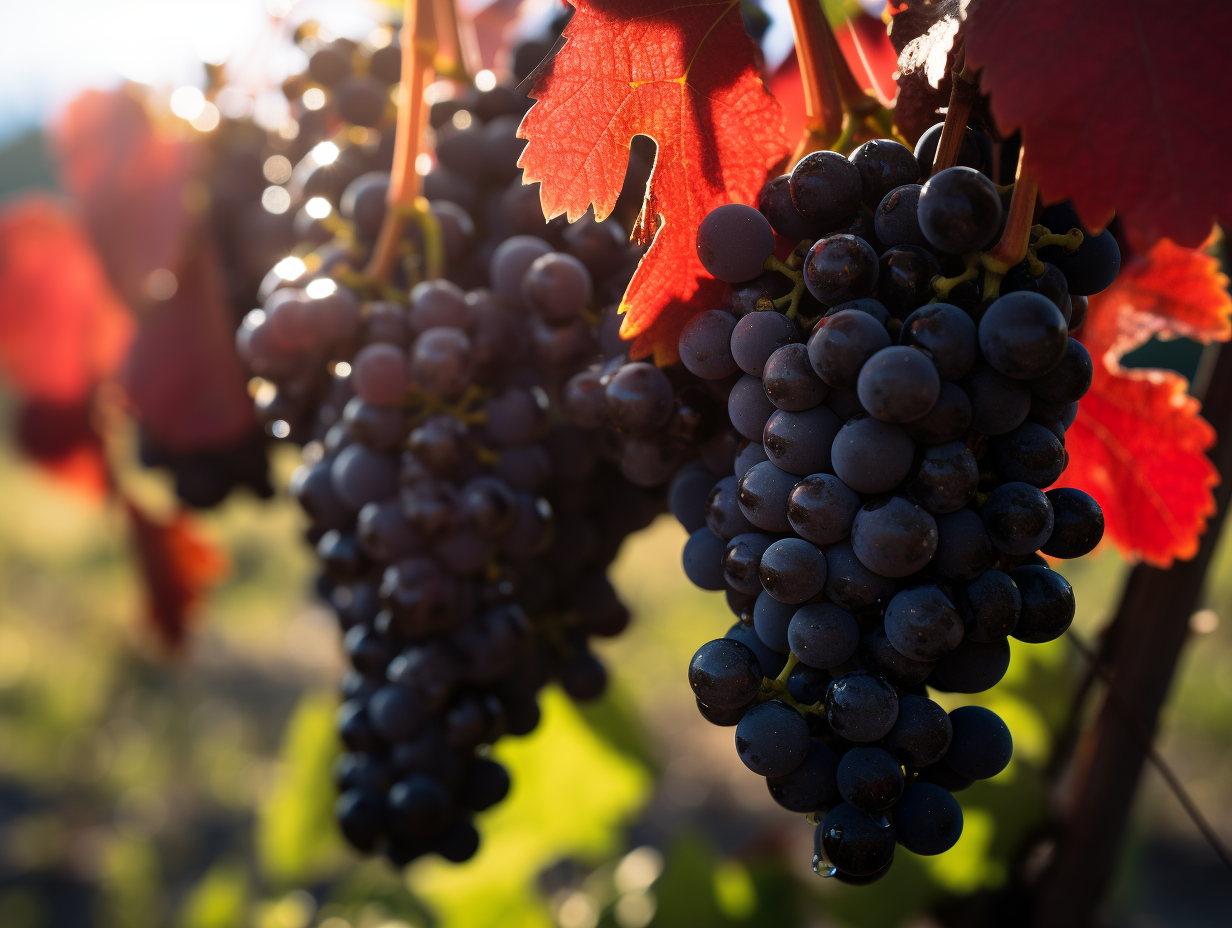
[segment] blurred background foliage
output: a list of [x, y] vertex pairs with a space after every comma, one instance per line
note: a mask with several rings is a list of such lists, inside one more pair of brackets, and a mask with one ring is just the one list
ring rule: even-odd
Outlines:
[[[693, 651], [733, 622], [721, 597], [691, 588], [678, 565], [684, 531], [667, 516], [627, 542], [612, 575], [635, 620], [629, 631], [603, 648], [614, 682], [602, 702], [578, 708], [557, 690], [543, 694], [543, 724], [528, 737], [505, 739], [493, 750], [514, 779], [510, 797], [481, 818], [482, 852], [462, 867], [422, 860], [404, 874], [348, 853], [332, 825], [335, 687], [342, 670], [336, 623], [311, 593], [312, 567], [299, 512], [284, 492], [270, 504], [239, 494], [202, 518], [207, 531], [230, 555], [231, 571], [201, 614], [187, 654], [171, 661], [155, 651], [139, 618], [142, 608], [120, 514], [64, 492], [0, 442], [0, 925], [4, 928], [536, 928], [724, 928], [734, 926], [889, 928], [938, 924], [930, 913], [1004, 885], [1023, 839], [1044, 820], [1049, 800], [1044, 767], [1070, 716], [1073, 690], [1086, 668], [1068, 642], [1015, 647], [1009, 674], [998, 688], [974, 698], [1005, 717], [1015, 738], [1015, 760], [1002, 774], [959, 794], [967, 826], [957, 847], [935, 858], [916, 857], [900, 848], [891, 875], [869, 889], [818, 879], [810, 870], [812, 827], [777, 807], [732, 751], [731, 730], [708, 726], [698, 715], [683, 672]], [[1164, 720], [1158, 747], [1225, 839], [1232, 838], [1232, 545], [1223, 539]], [[1155, 773], [1147, 769], [1107, 919], [1119, 928], [1224, 926], [1232, 909], [1232, 883]], [[1111, 551], [1060, 565], [1079, 595], [1075, 631], [1090, 642], [1115, 610], [1127, 566]], [[0, 150], [0, 194], [52, 183], [43, 139], [31, 132]], [[1195, 373], [1200, 351], [1183, 341], [1150, 343], [1128, 360]], [[170, 490], [147, 471], [122, 474], [141, 498], [170, 507]], [[281, 488], [297, 458], [288, 447], [276, 458]], [[0, 393], [0, 435], [10, 435], [11, 408]]]

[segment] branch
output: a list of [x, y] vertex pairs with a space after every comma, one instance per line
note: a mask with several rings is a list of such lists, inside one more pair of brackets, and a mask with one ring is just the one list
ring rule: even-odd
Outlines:
[[433, 0], [434, 19], [437, 25], [436, 34], [438, 45], [434, 60], [434, 67], [437, 74], [462, 83], [469, 83], [470, 79], [466, 65], [456, 6], [454, 0]]
[[396, 257], [396, 251], [408, 216], [414, 214], [421, 192], [421, 179], [414, 168], [423, 138], [427, 114], [423, 93], [433, 77], [433, 64], [437, 46], [431, 0], [405, 0], [401, 41], [402, 61], [393, 162], [387, 199], [387, 210], [365, 274], [373, 280], [382, 283], [388, 282]]
[[955, 166], [963, 143], [967, 127], [967, 121], [974, 103], [978, 96], [978, 75], [962, 64], [964, 58], [961, 48], [959, 54], [960, 64], [953, 70], [951, 93], [941, 137], [938, 144], [930, 174]]
[[842, 132], [844, 115], [838, 75], [840, 67], [855, 82], [841, 54], [836, 55], [837, 45], [819, 0], [790, 0], [796, 53], [804, 91], [806, 115], [804, 131], [792, 159], [793, 163], [812, 151], [829, 148]]
[[983, 295], [985, 299], [999, 295], [999, 288], [1001, 277], [1026, 257], [1030, 240], [1030, 234], [1038, 192], [1038, 186], [1033, 174], [1024, 167], [1025, 146], [1020, 148], [1016, 179], [1004, 230], [1001, 238], [993, 250], [983, 255], [981, 259], [985, 272]]

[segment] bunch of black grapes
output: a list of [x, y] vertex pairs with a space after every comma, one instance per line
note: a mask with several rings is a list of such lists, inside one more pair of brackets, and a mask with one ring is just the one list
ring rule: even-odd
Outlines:
[[[694, 476], [672, 508], [691, 533], [683, 554], [686, 575], [702, 589], [724, 591], [740, 622], [696, 652], [687, 673], [703, 717], [735, 728], [736, 751], [778, 803], [817, 824], [815, 870], [851, 883], [875, 880], [890, 867], [896, 842], [918, 854], [939, 854], [959, 839], [963, 813], [951, 793], [1000, 772], [1011, 759], [1011, 732], [993, 712], [971, 705], [946, 714], [929, 692], [978, 693], [996, 685], [1009, 667], [1009, 635], [1025, 642], [1049, 642], [1065, 632], [1075, 612], [1073, 589], [1037, 552], [1064, 559], [1088, 553], [1103, 536], [1103, 513], [1085, 492], [1053, 486], [1066, 466], [1065, 434], [1092, 379], [1092, 358], [1071, 334], [1085, 316], [1086, 297], [1110, 285], [1120, 265], [1113, 237], [1066, 234], [1078, 221], [1068, 204], [1044, 210], [1027, 259], [1002, 277], [981, 270], [977, 253], [993, 248], [1004, 228], [1006, 195], [981, 170], [984, 147], [970, 129], [958, 166], [937, 172], [921, 184], [941, 129], [934, 127], [914, 152], [891, 140], [869, 141], [846, 158], [834, 152], [814, 152], [764, 188], [758, 209], [734, 203], [712, 210], [698, 229], [698, 255], [711, 274], [733, 285], [725, 306], [695, 316], [679, 339], [680, 358], [691, 374], [729, 389], [727, 413], [742, 441], [732, 470], [716, 481]], [[784, 263], [773, 258], [775, 235], [799, 244]]]
[[[303, 461], [290, 487], [312, 523], [307, 533], [323, 567], [318, 589], [336, 611], [350, 664], [337, 723], [346, 748], [337, 768], [339, 822], [349, 841], [363, 851], [381, 851], [398, 866], [431, 851], [458, 862], [474, 854], [479, 840], [471, 818], [506, 795], [510, 780], [486, 750], [502, 734], [526, 734], [539, 722], [538, 690], [554, 679], [576, 700], [595, 698], [605, 689], [606, 671], [589, 649], [590, 637], [618, 635], [629, 619], [604, 573], [623, 540], [666, 508], [665, 484], [681, 444], [722, 423], [722, 404], [709, 396], [706, 422], [686, 384], [669, 382], [652, 366], [627, 363], [614, 309], [640, 256], [614, 222], [544, 223], [536, 189], [518, 179], [516, 125], [530, 101], [513, 87], [472, 89], [432, 107], [438, 165], [423, 178], [434, 222], [408, 221], [390, 282], [377, 283], [364, 273], [385, 214], [389, 172], [367, 169], [346, 138], [334, 137], [341, 153], [329, 164], [305, 173], [301, 197], [319, 197], [331, 204], [331, 216], [297, 230], [308, 237], [261, 284], [262, 307], [245, 315], [236, 343], [253, 374], [258, 415], [272, 434], [304, 444]], [[614, 434], [604, 422], [578, 421], [565, 386], [592, 369], [634, 371], [625, 393], [599, 393], [611, 415], [633, 430]], [[439, 235], [447, 270], [443, 279], [423, 279], [432, 235]]]

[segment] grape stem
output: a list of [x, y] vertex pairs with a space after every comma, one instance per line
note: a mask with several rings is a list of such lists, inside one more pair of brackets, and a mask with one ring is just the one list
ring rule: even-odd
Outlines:
[[956, 286], [964, 282], [978, 277], [980, 264], [979, 254], [972, 254], [964, 257], [966, 270], [960, 275], [949, 278], [945, 278], [939, 275], [933, 278], [932, 286], [936, 296], [935, 301], [945, 300]]
[[763, 266], [766, 270], [778, 271], [788, 277], [794, 283], [790, 293], [773, 301], [765, 300], [766, 305], [762, 306], [762, 301], [758, 300], [758, 309], [771, 309], [785, 313], [789, 319], [795, 320], [799, 309], [799, 303], [805, 288], [805, 283], [803, 274], [780, 260], [772, 254], [766, 260]]
[[789, 652], [788, 658], [784, 667], [777, 677], [775, 682], [785, 686], [790, 675], [800, 660], [794, 653]]
[[998, 297], [1002, 276], [1027, 256], [1038, 191], [1038, 186], [1034, 175], [1025, 168], [1025, 147], [1020, 148], [1015, 185], [1010, 207], [1002, 237], [992, 251], [981, 254], [981, 262], [985, 272], [982, 296], [986, 299]]
[[[423, 138], [427, 112], [423, 93], [433, 77], [433, 62], [438, 46], [431, 0], [404, 0], [404, 21], [401, 38], [402, 60], [393, 161], [387, 199], [388, 206], [365, 275], [373, 281], [383, 284], [388, 282], [399, 255], [403, 231], [408, 218], [415, 218], [423, 224], [425, 243], [434, 235], [439, 238], [439, 228], [429, 232], [436, 221], [423, 219], [431, 214], [421, 195], [421, 179], [415, 167]], [[440, 269], [425, 262], [423, 270], [428, 277], [439, 276]], [[429, 245], [424, 251], [435, 250]]]
[[940, 171], [955, 166], [963, 143], [968, 119], [973, 105], [979, 94], [977, 74], [965, 65], [965, 56], [961, 47], [957, 53], [959, 61], [952, 73], [951, 94], [943, 128], [930, 173], [935, 174]]
[[471, 79], [467, 65], [464, 45], [462, 40], [455, 0], [433, 0], [434, 19], [437, 25], [436, 35], [439, 47], [436, 51], [433, 62], [435, 72], [441, 76], [462, 83], [469, 83]]

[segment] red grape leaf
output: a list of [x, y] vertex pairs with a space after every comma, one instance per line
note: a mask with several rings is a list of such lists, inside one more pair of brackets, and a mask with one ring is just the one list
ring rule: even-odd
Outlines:
[[138, 555], [147, 596], [147, 618], [156, 635], [168, 650], [175, 651], [183, 645], [192, 611], [200, 602], [206, 590], [224, 577], [230, 566], [225, 553], [202, 536], [196, 522], [185, 511], [179, 511], [166, 521], [160, 520], [145, 511], [130, 498], [125, 498], [124, 503], [129, 517], [133, 543]]
[[109, 376], [122, 361], [132, 336], [133, 320], [108, 280], [98, 256], [78, 219], [56, 200], [40, 195], [21, 200], [0, 212], [0, 366], [14, 390], [25, 397], [70, 404], [82, 401], [99, 381]]
[[1022, 128], [1028, 166], [1034, 173], [1046, 202], [1071, 199], [1087, 227], [1102, 229], [1116, 212], [1135, 251], [1144, 251], [1164, 236], [1183, 246], [1197, 247], [1208, 237], [1213, 223], [1232, 224], [1232, 186], [1212, 180], [1232, 135], [1232, 108], [1227, 105], [1227, 38], [1232, 32], [1232, 4], [1225, 0], [1189, 0], [1185, 3], [1140, 0], [978, 0], [966, 11], [966, 63], [983, 69], [980, 87], [991, 95], [992, 110], [1003, 132]]
[[253, 403], [246, 390], [247, 376], [234, 350], [235, 326], [222, 286], [222, 270], [210, 241], [200, 240], [182, 267], [174, 294], [144, 314], [121, 378], [137, 418], [166, 451], [185, 452], [226, 447], [242, 439], [254, 427]]
[[151, 272], [161, 268], [178, 274], [185, 236], [192, 220], [190, 185], [202, 158], [197, 145], [155, 133], [141, 102], [123, 91], [87, 90], [68, 105], [54, 133], [62, 184], [78, 202], [83, 218], [110, 277], [130, 307], [140, 307], [147, 303], [146, 282]]
[[1199, 415], [1200, 403], [1187, 393], [1186, 379], [1170, 371], [1122, 369], [1119, 358], [1154, 335], [1172, 337], [1183, 335], [1204, 342], [1229, 340], [1232, 304], [1227, 291], [1228, 280], [1213, 257], [1161, 240], [1144, 256], [1132, 258], [1109, 289], [1090, 299], [1087, 321], [1077, 334], [1094, 360], [1094, 380], [1065, 439], [1071, 462], [1058, 484], [1077, 487], [1092, 495], [1104, 510], [1107, 535], [1126, 556], [1166, 568], [1174, 558], [1187, 559], [1196, 553], [1200, 536], [1215, 508], [1211, 490], [1220, 477], [1204, 452], [1215, 442], [1215, 430]]
[[95, 498], [101, 498], [108, 490], [111, 482], [101, 439], [92, 422], [94, 393], [69, 404], [35, 398], [24, 401], [17, 413], [15, 425], [15, 439], [24, 454], [62, 482]]
[[[851, 71], [862, 88], [872, 92], [885, 104], [891, 100], [895, 91], [895, 74], [897, 70], [897, 57], [884, 25], [880, 20], [864, 13], [835, 27], [835, 36]], [[799, 138], [803, 131], [806, 117], [804, 95], [797, 58], [793, 50], [774, 73], [769, 82], [769, 88], [783, 109], [787, 136], [791, 139]]]
[[531, 96], [537, 101], [523, 120], [518, 134], [529, 141], [519, 160], [526, 183], [539, 182], [544, 215], [578, 219], [592, 203], [598, 220], [610, 214], [622, 187], [632, 138], [643, 133], [658, 144], [655, 165], [633, 239], [650, 245], [624, 295], [622, 337], [635, 340], [631, 352], [636, 358], [652, 353], [661, 364], [675, 360], [678, 333], [689, 318], [720, 299], [723, 285], [705, 273], [694, 247], [697, 226], [711, 209], [728, 202], [753, 203], [770, 170], [790, 151], [779, 106], [760, 81], [756, 47], [743, 28], [738, 0], [705, 0], [669, 6], [655, 0], [574, 0], [577, 11], [564, 33], [568, 41], [536, 80]]

